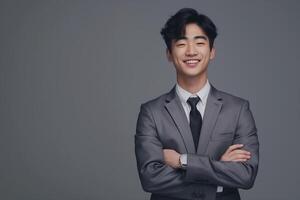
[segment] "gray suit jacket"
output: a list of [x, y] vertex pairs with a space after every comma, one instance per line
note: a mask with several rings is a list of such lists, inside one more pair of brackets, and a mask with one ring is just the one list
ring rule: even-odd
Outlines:
[[[259, 145], [255, 123], [251, 112], [249, 108], [249, 102], [245, 100], [217, 90], [212, 85], [207, 101], [198, 147], [198, 149], [195, 149], [190, 127], [178, 96], [174, 87], [170, 92], [146, 103], [141, 105], [140, 111], [137, 123], [135, 139], [135, 150], [139, 175], [142, 186], [145, 191], [152, 193], [151, 199], [156, 200], [163, 199], [167, 200], [180, 199], [202, 199], [211, 200], [216, 199], [216, 192], [217, 186], [223, 186], [225, 191], [230, 191], [223, 195], [222, 199], [228, 199], [232, 200], [239, 199], [238, 188], [248, 189], [252, 187], [257, 173], [258, 167]], [[246, 162], [224, 162], [219, 159], [230, 145], [243, 143], [245, 149], [251, 152], [251, 159]], [[162, 149], [172, 149], [182, 154], [188, 154], [188, 164], [186, 170], [171, 168], [164, 163], [163, 153]]]

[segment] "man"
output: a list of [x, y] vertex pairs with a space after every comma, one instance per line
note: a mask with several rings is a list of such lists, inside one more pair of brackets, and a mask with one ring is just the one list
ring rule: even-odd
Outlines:
[[198, 13], [193, 9], [185, 8], [180, 10], [168, 20], [161, 32], [166, 44], [168, 60], [174, 64], [177, 77], [177, 84], [170, 92], [146, 103], [142, 104], [138, 119], [135, 140], [135, 150], [139, 175], [143, 189], [152, 193], [151, 200], [201, 199], [210, 200], [216, 199], [229, 200], [236, 200], [241, 199], [237, 188], [248, 189], [252, 187], [258, 170], [258, 162], [259, 146], [256, 126], [247, 100], [219, 91], [210, 84], [207, 77], [207, 71], [209, 63], [215, 56], [214, 41], [217, 35], [216, 26], [207, 16]]

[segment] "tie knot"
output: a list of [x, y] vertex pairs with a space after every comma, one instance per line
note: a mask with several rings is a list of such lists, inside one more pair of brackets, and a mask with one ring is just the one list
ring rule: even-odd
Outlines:
[[197, 95], [197, 97], [190, 97], [187, 101], [187, 102], [191, 107], [192, 108], [196, 108], [197, 103], [201, 100], [200, 99]]

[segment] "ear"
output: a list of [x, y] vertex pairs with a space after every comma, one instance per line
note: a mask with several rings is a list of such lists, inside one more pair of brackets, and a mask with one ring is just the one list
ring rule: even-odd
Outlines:
[[166, 48], [166, 53], [168, 61], [171, 62], [173, 61], [171, 52], [170, 52], [168, 48]]
[[210, 60], [214, 59], [216, 54], [216, 51], [214, 46], [211, 50], [210, 55]]

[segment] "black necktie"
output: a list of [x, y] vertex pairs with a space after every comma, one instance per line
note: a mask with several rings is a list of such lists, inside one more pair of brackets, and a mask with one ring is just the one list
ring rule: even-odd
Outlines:
[[202, 125], [202, 119], [201, 115], [196, 106], [200, 99], [198, 96], [196, 97], [190, 97], [187, 101], [187, 103], [191, 106], [190, 117], [190, 126], [194, 142], [196, 151], [197, 151], [200, 134], [201, 129]]

